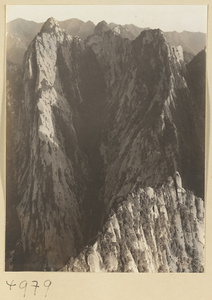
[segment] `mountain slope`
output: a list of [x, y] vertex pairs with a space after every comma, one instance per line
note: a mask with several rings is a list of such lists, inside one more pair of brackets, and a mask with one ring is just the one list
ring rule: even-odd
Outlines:
[[185, 51], [194, 55], [203, 50], [206, 46], [206, 34], [199, 32], [195, 32], [195, 33], [187, 31], [184, 31], [180, 33], [175, 31], [173, 32], [166, 32], [165, 34], [165, 38], [166, 36], [168, 42], [172, 45], [176, 46], [181, 45]]
[[190, 131], [194, 126], [192, 100], [184, 77], [185, 67], [181, 49], [172, 47], [167, 44], [161, 31], [157, 30], [144, 31], [138, 38], [131, 43], [118, 37], [111, 31], [103, 29], [102, 36], [93, 36], [89, 41], [97, 57], [102, 70], [104, 74], [109, 97], [107, 99], [108, 103], [107, 128], [104, 132], [101, 147], [101, 152], [104, 157], [105, 171], [106, 175], [103, 196], [105, 202], [110, 201], [113, 194], [125, 195], [138, 180], [144, 185], [154, 185], [161, 182], [177, 169], [179, 170], [185, 180], [186, 186], [196, 192], [196, 185], [188, 180], [190, 174], [191, 164], [197, 174], [200, 169], [194, 158], [199, 151], [201, 146], [196, 142], [196, 131]]
[[123, 38], [127, 38], [131, 40], [134, 40], [142, 31], [147, 29], [148, 28], [143, 29], [136, 26], [132, 24], [128, 25], [120, 25], [113, 23], [109, 23], [109, 27], [117, 34], [118, 34]]
[[27, 21], [23, 19], [17, 19], [13, 21], [12, 21], [7, 24], [7, 60], [13, 63], [22, 64], [23, 60], [24, 53], [26, 52], [27, 48], [30, 43], [40, 30], [42, 25], [42, 24], [37, 23], [32, 21]]
[[74, 36], [76, 36], [76, 35], [83, 39], [87, 38], [87, 36], [92, 35], [94, 31], [95, 26], [93, 22], [90, 21], [84, 22], [80, 20], [76, 19], [70, 19], [68, 20], [59, 22], [61, 28], [65, 30], [67, 34]]
[[167, 181], [162, 187], [155, 189], [148, 187], [143, 189], [138, 186], [126, 197], [120, 198], [111, 211], [109, 217], [102, 230], [80, 253], [76, 258], [72, 258], [62, 271], [85, 272], [148, 272], [152, 273], [157, 272], [202, 272], [204, 269], [204, 263], [202, 254], [204, 250], [204, 203], [200, 198], [196, 198], [190, 191], [180, 190], [177, 195], [173, 178], [170, 176]]
[[[8, 98], [13, 108], [8, 110], [9, 120], [16, 118], [16, 128], [12, 129], [14, 156], [8, 167], [8, 186], [14, 185], [14, 192], [8, 195], [7, 215], [16, 217], [20, 228], [17, 232], [12, 244], [7, 243], [8, 268], [26, 270], [59, 270], [65, 265], [70, 257], [77, 257], [83, 247], [100, 232], [104, 231], [113, 207], [122, 199], [134, 201], [138, 188], [157, 187], [169, 176], [178, 170], [182, 177], [184, 188], [192, 190], [195, 194], [197, 200], [187, 190], [182, 201], [182, 211], [176, 210], [176, 193], [177, 189], [170, 180], [170, 187], [158, 191], [172, 194], [165, 200], [172, 208], [169, 217], [174, 229], [177, 221], [172, 218], [175, 210], [183, 220], [183, 215], [187, 214], [190, 201], [200, 203], [195, 205], [203, 214], [203, 202], [198, 197], [203, 197], [204, 181], [198, 180], [205, 177], [201, 161], [195, 158], [204, 156], [203, 146], [198, 138], [198, 125], [204, 133], [204, 124], [196, 119], [197, 108], [194, 104], [195, 99], [187, 84], [192, 80], [184, 62], [182, 47], [169, 46], [161, 30], [145, 30], [134, 40], [124, 39], [105, 22], [101, 22], [94, 28], [94, 33], [84, 41], [77, 37], [73, 37], [62, 30], [58, 22], [50, 17], [29, 46], [24, 59], [23, 71], [17, 70], [19, 80], [12, 85], [16, 73], [8, 72], [8, 81], [13, 87], [11, 93], [8, 87]], [[172, 261], [155, 262], [160, 258], [151, 256], [147, 270], [156, 272], [160, 270], [182, 272], [184, 267], [171, 266]], [[186, 251], [178, 259], [188, 257], [190, 261], [184, 270], [201, 272], [203, 252], [196, 240], [200, 237], [192, 234], [193, 243], [198, 249], [198, 267], [193, 268], [193, 256]], [[171, 245], [169, 227], [166, 223], [164, 246], [168, 242], [167, 251], [176, 251]], [[203, 216], [195, 223], [195, 213], [190, 221], [198, 225], [202, 233]], [[8, 242], [14, 227], [10, 217], [7, 232]], [[127, 262], [120, 265], [116, 271], [128, 271]], [[150, 206], [145, 215], [140, 215], [141, 223], [143, 218], [151, 219]], [[125, 222], [132, 224], [134, 216], [129, 214]], [[201, 70], [201, 66], [195, 74], [197, 82]], [[21, 265], [17, 267], [17, 257], [22, 258]], [[177, 228], [186, 236], [184, 227]], [[159, 201], [159, 193], [154, 199], [155, 203]], [[151, 225], [147, 230], [147, 235], [152, 232]], [[20, 91], [16, 95], [16, 86]]]

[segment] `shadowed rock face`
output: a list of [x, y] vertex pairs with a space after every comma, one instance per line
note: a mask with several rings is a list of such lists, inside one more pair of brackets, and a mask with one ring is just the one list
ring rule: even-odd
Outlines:
[[[192, 239], [199, 237], [202, 243], [203, 206], [202, 202], [187, 190], [180, 200], [172, 183], [163, 189], [145, 189], [145, 187], [154, 187], [164, 182], [166, 178], [178, 170], [181, 175], [184, 188], [192, 190], [197, 196], [203, 197], [203, 184], [204, 172], [201, 160], [195, 161], [196, 157], [204, 157], [203, 146], [198, 138], [198, 126], [204, 133], [204, 123], [199, 121], [193, 93], [190, 89], [192, 79], [184, 64], [182, 48], [169, 45], [160, 30], [144, 30], [133, 42], [122, 38], [103, 21], [97, 25], [93, 35], [83, 42], [79, 37], [73, 37], [62, 31], [58, 22], [50, 17], [30, 45], [25, 55], [22, 73], [11, 64], [8, 70], [8, 112], [10, 123], [16, 118], [16, 126], [9, 127], [12, 138], [7, 142], [13, 151], [8, 151], [7, 176], [8, 187], [14, 186], [7, 200], [7, 241], [14, 231], [14, 220], [19, 226], [12, 243], [7, 243], [8, 268], [26, 270], [61, 269], [71, 256], [76, 258], [82, 248], [102, 230], [107, 232], [108, 217], [120, 213], [117, 204], [122, 199], [121, 207], [127, 208], [121, 219], [130, 227], [134, 221], [134, 213], [138, 224], [145, 217], [148, 225], [143, 243], [138, 239], [138, 250], [133, 258], [126, 262], [133, 254], [125, 244], [129, 242], [126, 235], [122, 234], [123, 244], [118, 245], [124, 248], [117, 253], [123, 261], [116, 263], [117, 258], [103, 258], [103, 265], [96, 268], [93, 256], [89, 256], [85, 268], [80, 265], [80, 271], [90, 270], [155, 272], [159, 271], [188, 272], [200, 272], [202, 268], [202, 248], [195, 244], [198, 254], [193, 256], [186, 247], [193, 247], [185, 232], [185, 227], [191, 226]], [[167, 218], [165, 228], [161, 225], [154, 233], [154, 226], [164, 218], [164, 214], [156, 211], [160, 209], [144, 202], [153, 197], [155, 203], [164, 202]], [[197, 211], [201, 205], [201, 218], [193, 213], [189, 226], [184, 219], [191, 205]], [[136, 209], [141, 210], [146, 209], [144, 215], [131, 212], [130, 203], [139, 198], [143, 199]], [[183, 243], [178, 237], [175, 247], [171, 241], [177, 229], [184, 235]], [[179, 242], [182, 247], [181, 254], [174, 253]], [[149, 257], [154, 246], [158, 253]], [[135, 227], [138, 232], [144, 230], [143, 225]], [[177, 263], [177, 259], [188, 259], [188, 262]], [[20, 74], [14, 83], [14, 72]], [[155, 241], [148, 244], [148, 235]], [[196, 256], [199, 266], [193, 267]], [[168, 259], [168, 253], [173, 251], [172, 259]], [[108, 239], [109, 247], [113, 245], [113, 240]], [[149, 195], [146, 191], [153, 191], [154, 197]], [[200, 233], [195, 236], [196, 225]], [[75, 264], [69, 267], [75, 271]], [[201, 68], [196, 73], [197, 79]], [[111, 262], [106, 264], [105, 259]]]
[[204, 127], [205, 121], [205, 99], [206, 91], [205, 93], [206, 82], [205, 78], [206, 70], [206, 54], [205, 49], [195, 56], [191, 62], [187, 66], [187, 80], [189, 89], [192, 95], [193, 101], [194, 111], [195, 129], [197, 133], [196, 145], [199, 147], [198, 153], [195, 159], [196, 164], [198, 164], [199, 172], [194, 172], [195, 176], [191, 176], [192, 180], [196, 181], [196, 193], [202, 197], [204, 197], [204, 176], [202, 175], [204, 172], [205, 142], [205, 131]]

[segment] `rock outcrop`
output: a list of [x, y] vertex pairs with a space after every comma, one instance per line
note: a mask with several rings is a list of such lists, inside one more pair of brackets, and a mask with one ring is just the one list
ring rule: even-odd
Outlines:
[[[80, 151], [75, 130], [73, 126], [73, 111], [70, 102], [74, 104], [75, 98], [66, 99], [59, 74], [63, 65], [58, 66], [58, 52], [60, 47], [61, 60], [67, 60], [65, 51], [61, 45], [69, 42], [69, 37], [64, 34], [55, 20], [51, 18], [46, 22], [41, 31], [31, 44], [25, 56], [23, 84], [24, 92], [24, 99], [19, 112], [19, 137], [17, 145], [16, 176], [19, 202], [17, 206], [17, 211], [21, 226], [21, 239], [23, 250], [26, 255], [25, 268], [40, 269], [46, 267], [51, 268], [56, 266], [63, 265], [63, 261], [69, 257], [70, 253], [76, 253], [76, 249], [82, 245], [83, 235], [83, 221], [82, 196], [85, 190], [84, 182], [86, 177], [86, 162], [85, 155]], [[78, 94], [77, 87], [73, 84], [73, 93]], [[72, 71], [66, 64], [67, 71]]]
[[112, 209], [103, 229], [80, 253], [76, 258], [72, 258], [61, 271], [78, 272], [187, 272], [203, 272], [204, 268], [204, 261], [203, 257], [204, 247], [204, 202], [199, 198], [195, 197], [192, 192], [184, 190], [180, 198], [177, 196], [175, 182], [170, 176], [166, 183], [159, 188], [153, 189], [150, 187], [140, 188], [138, 184], [136, 188], [125, 197], [119, 198]]
[[[203, 201], [199, 197], [203, 198], [204, 182], [204, 169], [201, 161], [195, 158], [204, 156], [203, 147], [198, 137], [200, 129], [204, 133], [204, 123], [197, 121], [197, 110], [194, 104], [196, 100], [190, 87], [192, 83], [184, 61], [182, 48], [170, 45], [166, 40], [161, 30], [145, 30], [133, 41], [123, 38], [104, 21], [100, 22], [96, 27], [93, 34], [84, 41], [78, 37], [74, 37], [66, 33], [55, 19], [49, 18], [31, 43], [25, 55], [22, 71], [15, 71], [19, 74], [17, 83], [10, 84], [14, 74], [8, 71], [8, 99], [11, 106], [8, 110], [9, 118], [11, 122], [16, 118], [16, 125], [11, 131], [11, 141], [13, 152], [12, 160], [8, 167], [7, 186], [14, 185], [13, 193], [9, 193], [7, 211], [8, 218], [7, 241], [12, 234], [12, 218], [19, 225], [12, 244], [8, 243], [6, 252], [12, 269], [27, 270], [61, 269], [72, 256], [72, 263], [66, 268], [83, 271], [97, 271], [196, 272], [203, 271], [204, 217]], [[161, 188], [156, 187], [177, 170], [181, 176], [184, 188], [179, 191], [179, 182], [171, 180]], [[90, 248], [91, 254], [87, 254], [88, 249], [80, 250], [95, 238], [95, 244]], [[130, 234], [135, 238], [130, 249]], [[16, 95], [16, 86], [19, 91]]]

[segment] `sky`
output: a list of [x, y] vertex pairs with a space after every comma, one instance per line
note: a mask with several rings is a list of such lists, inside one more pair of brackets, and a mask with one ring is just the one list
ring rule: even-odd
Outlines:
[[196, 32], [207, 32], [207, 5], [7, 5], [7, 22], [11, 21], [18, 18], [22, 18], [28, 20], [38, 22], [45, 22], [49, 17], [53, 17], [59, 21], [73, 18], [77, 18], [85, 22], [90, 20], [96, 24], [104, 19], [108, 23], [112, 22], [123, 25], [126, 24], [133, 24], [142, 28], [149, 27], [153, 29], [158, 28], [164, 31], [176, 31], [181, 32], [185, 30]]

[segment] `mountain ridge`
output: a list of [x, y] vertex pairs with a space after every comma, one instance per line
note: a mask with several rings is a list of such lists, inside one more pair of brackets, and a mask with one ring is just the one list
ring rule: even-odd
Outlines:
[[[85, 40], [66, 34], [55, 20], [50, 17], [29, 46], [24, 59], [23, 72], [18, 82], [12, 84], [13, 66], [8, 74], [8, 105], [12, 108], [8, 110], [11, 121], [16, 116], [18, 121], [11, 133], [14, 138], [11, 142], [12, 149], [16, 149], [10, 166], [15, 170], [12, 178], [11, 169], [8, 173], [8, 185], [14, 179], [14, 188], [17, 194], [14, 205], [14, 195], [8, 200], [7, 215], [14, 214], [10, 206], [15, 205], [20, 224], [20, 233], [17, 233], [17, 239], [22, 245], [21, 255], [14, 247], [7, 249], [7, 255], [11, 251], [15, 251], [11, 264], [17, 260], [17, 254], [23, 258], [21, 265], [12, 267], [26, 270], [61, 269], [70, 257], [76, 257], [82, 247], [102, 229], [107, 221], [111, 210], [118, 198], [125, 198], [139, 184], [140, 188], [154, 187], [160, 184], [178, 169], [182, 177], [184, 188], [193, 190], [197, 196], [202, 196], [202, 184], [196, 178], [204, 176], [201, 166], [202, 161], [196, 161], [197, 156], [204, 155], [204, 151], [197, 138], [198, 134], [196, 129], [198, 124], [200, 133], [205, 131], [202, 117], [198, 115], [199, 104], [194, 107], [192, 95], [193, 83], [188, 87], [186, 75], [190, 77], [183, 58], [182, 49], [168, 44], [161, 30], [145, 30], [134, 40], [124, 39], [104, 23], [99, 25], [96, 32]], [[201, 68], [194, 73], [197, 82]], [[172, 192], [176, 201], [176, 191], [173, 185]], [[12, 234], [8, 225], [7, 238]], [[14, 92], [16, 87], [20, 89], [19, 93]], [[189, 271], [193, 270], [190, 264]], [[200, 272], [201, 266], [196, 271]], [[200, 60], [204, 62], [204, 56]]]
[[[11, 62], [18, 63], [20, 64], [23, 58], [24, 53], [32, 40], [39, 31], [44, 23], [37, 23], [33, 21], [28, 21], [20, 18], [7, 23], [8, 36], [7, 47], [7, 58], [11, 60]], [[194, 33], [186, 31], [180, 33], [172, 31], [174, 32], [166, 32], [166, 36], [169, 42], [176, 46], [181, 45], [184, 49], [184, 51], [195, 55], [205, 47], [206, 43], [206, 35], [203, 33]], [[90, 21], [87, 22], [72, 18], [64, 21], [59, 21], [61, 28], [66, 30], [67, 33], [73, 35], [73, 36], [78, 35], [82, 38], [85, 39], [90, 35], [94, 33], [94, 29], [95, 27], [94, 23]], [[140, 28], [132, 24], [126, 25], [121, 25], [113, 23], [109, 23], [108, 25], [111, 29], [118, 28], [118, 33], [124, 38], [128, 38], [131, 40], [135, 39], [140, 33], [140, 32], [149, 28]], [[27, 37], [25, 41], [23, 41], [23, 35], [27, 32]], [[20, 44], [18, 39], [22, 39], [22, 44]], [[19, 51], [19, 56], [17, 56], [17, 51]], [[21, 31], [17, 30], [21, 27]], [[90, 23], [88, 28], [88, 22]], [[183, 37], [185, 35], [188, 37]], [[30, 25], [34, 24], [34, 26]], [[17, 57], [16, 59], [15, 54]]]
[[[203, 235], [204, 227], [204, 204], [200, 198], [195, 198], [190, 191], [180, 190], [177, 195], [172, 175], [167, 180], [160, 188], [154, 189], [147, 187], [143, 189], [138, 186], [117, 204], [112, 208], [108, 219], [104, 226], [104, 229], [79, 253], [77, 257], [71, 259], [60, 271], [71, 272], [148, 272], [152, 273], [159, 272], [203, 272], [204, 268], [201, 254], [204, 247], [204, 239]], [[196, 242], [191, 229], [195, 227], [195, 233], [198, 237]], [[172, 221], [176, 226], [169, 225]], [[193, 257], [192, 248], [195, 253]]]

